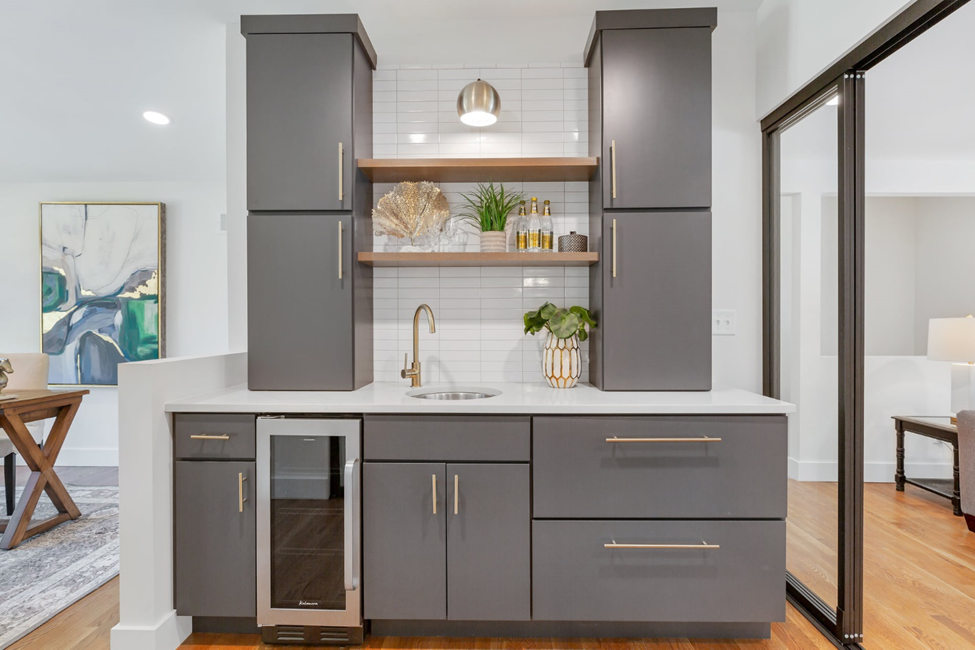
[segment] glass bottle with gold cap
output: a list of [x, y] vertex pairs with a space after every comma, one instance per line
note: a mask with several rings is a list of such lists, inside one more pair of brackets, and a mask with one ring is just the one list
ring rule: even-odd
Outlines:
[[527, 220], [528, 242], [528, 252], [539, 252], [541, 249], [541, 219], [538, 212], [537, 203], [537, 198], [532, 197], [531, 202], [531, 210]]
[[518, 215], [515, 223], [516, 239], [516, 250], [519, 252], [526, 252], [528, 248], [528, 231], [527, 226], [526, 203], [523, 199], [520, 203]]
[[553, 252], [554, 234], [554, 230], [553, 221], [550, 210], [550, 201], [545, 199], [543, 214], [540, 223], [540, 249], [544, 252]]

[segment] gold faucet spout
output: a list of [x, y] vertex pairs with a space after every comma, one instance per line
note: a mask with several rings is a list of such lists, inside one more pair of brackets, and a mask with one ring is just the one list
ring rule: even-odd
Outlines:
[[430, 307], [426, 304], [421, 304], [415, 312], [413, 320], [413, 363], [408, 365], [408, 359], [404, 359], [404, 368], [401, 372], [401, 378], [411, 378], [411, 387], [416, 388], [421, 387], [421, 365], [419, 361], [419, 317], [422, 311], [426, 312], [429, 325], [429, 333], [436, 333], [435, 320], [434, 315]]

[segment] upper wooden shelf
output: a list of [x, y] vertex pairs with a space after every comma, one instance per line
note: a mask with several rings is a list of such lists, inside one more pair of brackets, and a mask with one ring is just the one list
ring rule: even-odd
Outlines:
[[596, 171], [598, 164], [598, 157], [562, 157], [558, 158], [467, 158], [407, 159], [358, 159], [358, 166], [369, 179], [377, 183], [393, 183], [405, 181], [460, 182], [549, 182], [588, 181]]
[[598, 261], [598, 253], [591, 252], [581, 253], [570, 253], [560, 252], [538, 253], [520, 252], [492, 253], [473, 252], [468, 253], [406, 252], [359, 252], [358, 262], [377, 267], [476, 267], [499, 266], [590, 266]]

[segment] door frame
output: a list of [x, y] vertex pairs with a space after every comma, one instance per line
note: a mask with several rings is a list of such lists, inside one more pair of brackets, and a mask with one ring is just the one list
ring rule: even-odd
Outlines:
[[838, 94], [840, 101], [838, 108], [838, 254], [839, 309], [838, 330], [839, 407], [837, 412], [839, 445], [837, 606], [835, 610], [791, 573], [787, 574], [787, 599], [838, 648], [859, 648], [863, 637], [863, 575], [864, 313], [865, 156], [865, 77], [867, 71], [968, 2], [964, 0], [916, 0], [762, 119], [763, 253], [763, 393], [778, 398], [780, 381], [780, 293], [781, 283], [780, 208], [780, 134]]

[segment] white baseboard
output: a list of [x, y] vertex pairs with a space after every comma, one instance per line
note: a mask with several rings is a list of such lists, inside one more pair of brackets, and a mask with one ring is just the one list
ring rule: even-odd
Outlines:
[[[75, 448], [65, 447], [61, 451], [56, 462], [56, 466], [79, 466], [83, 467], [96, 466], [100, 467], [109, 466], [113, 467], [119, 465], [119, 453], [117, 448]], [[17, 460], [17, 465], [26, 465], [18, 453]]]
[[[830, 461], [799, 461], [793, 458], [789, 458], [788, 465], [788, 475], [790, 479], [801, 481], [816, 482], [836, 482], [838, 475], [838, 463]], [[905, 472], [908, 477], [943, 478], [952, 478], [953, 466], [947, 463], [917, 463], [905, 462]], [[894, 483], [895, 462], [866, 462], [864, 466], [864, 483]]]
[[176, 650], [192, 632], [192, 617], [176, 615], [174, 609], [154, 626], [126, 626], [119, 623], [111, 629], [110, 638], [110, 650]]

